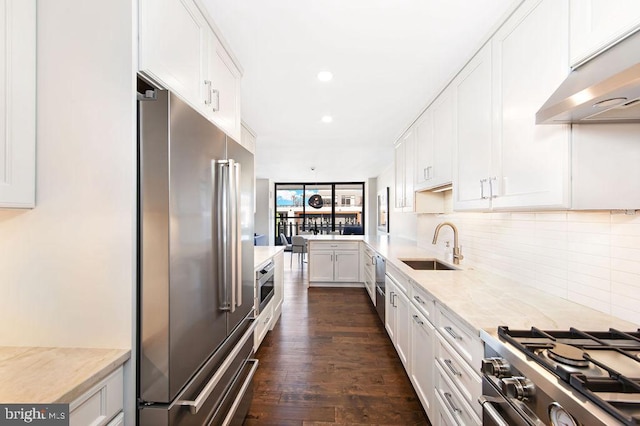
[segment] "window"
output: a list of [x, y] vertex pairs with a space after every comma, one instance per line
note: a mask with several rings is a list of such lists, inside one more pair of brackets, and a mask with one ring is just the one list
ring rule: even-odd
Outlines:
[[364, 234], [364, 183], [323, 183], [319, 184], [289, 183], [275, 183], [276, 195], [275, 199], [276, 223], [276, 242], [280, 242], [279, 234], [283, 234], [287, 237], [305, 232], [311, 232], [315, 234], [327, 234], [331, 232], [338, 232], [342, 234]]

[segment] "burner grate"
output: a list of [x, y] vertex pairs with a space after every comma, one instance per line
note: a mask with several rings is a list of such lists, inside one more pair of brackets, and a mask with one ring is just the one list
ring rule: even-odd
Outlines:
[[[529, 330], [511, 330], [504, 325], [497, 329], [500, 337], [524, 353], [531, 359], [561, 379], [618, 419], [626, 425], [640, 425], [640, 331], [628, 333], [613, 329], [608, 331], [586, 332], [571, 328], [567, 331], [544, 331], [534, 327]], [[609, 365], [600, 359], [610, 360]], [[581, 364], [581, 358], [586, 362]]]

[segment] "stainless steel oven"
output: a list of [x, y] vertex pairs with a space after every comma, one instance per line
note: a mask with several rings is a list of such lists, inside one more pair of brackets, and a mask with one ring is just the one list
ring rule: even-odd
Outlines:
[[256, 315], [258, 315], [270, 301], [274, 294], [274, 271], [275, 266], [272, 260], [256, 271]]

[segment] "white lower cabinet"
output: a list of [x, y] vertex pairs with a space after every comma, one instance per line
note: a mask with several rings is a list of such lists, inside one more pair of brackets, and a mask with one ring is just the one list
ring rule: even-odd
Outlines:
[[434, 339], [435, 347], [435, 354], [436, 364], [439, 365], [446, 375], [456, 387], [466, 401], [480, 418], [482, 415], [482, 406], [476, 402], [481, 395], [481, 378], [444, 339], [443, 337], [439, 336]]
[[[279, 319], [281, 315], [284, 298], [284, 252], [280, 251], [267, 261], [259, 266], [256, 270], [257, 271], [264, 267], [269, 260], [274, 262], [274, 293], [272, 298], [262, 310], [258, 314], [256, 327], [254, 331], [254, 351], [257, 351], [268, 331], [272, 330]], [[259, 301], [258, 290], [256, 287], [254, 297], [255, 308], [259, 308]]]
[[254, 351], [257, 351], [262, 342], [270, 328], [273, 316], [273, 304], [271, 301], [260, 313], [256, 320], [257, 324], [254, 333]]
[[385, 300], [386, 306], [385, 328], [394, 346], [426, 413], [434, 425], [479, 425], [482, 414], [482, 408], [477, 401], [482, 392], [480, 370], [484, 347], [477, 331], [462, 321], [451, 311], [432, 296], [423, 285], [409, 278], [393, 265], [387, 261], [386, 290]]
[[385, 327], [407, 372], [410, 371], [409, 355], [410, 349], [410, 325], [409, 321], [410, 317], [410, 304], [409, 299], [406, 293], [406, 288], [398, 281], [388, 274], [385, 278], [386, 293], [385, 296], [386, 301], [385, 312]]
[[436, 338], [435, 328], [418, 309], [412, 304], [410, 307], [411, 320], [410, 327], [410, 348], [409, 353], [410, 359], [409, 363], [410, 367], [410, 372], [409, 376], [415, 390], [429, 418], [433, 420], [434, 370], [434, 366], [433, 361], [434, 357], [433, 344]]
[[273, 319], [269, 327], [271, 331], [281, 315], [283, 302], [284, 302], [284, 251], [281, 251], [273, 257], [275, 267], [274, 274], [274, 296], [271, 302], [273, 305]]
[[69, 404], [70, 418], [68, 423], [72, 426], [84, 426], [89, 425], [96, 426], [107, 425], [112, 426], [124, 423], [122, 417], [118, 422], [118, 416], [122, 414], [124, 401], [124, 378], [123, 367], [121, 366], [85, 393]]
[[341, 242], [309, 241], [309, 282], [316, 282], [360, 283], [359, 248], [358, 242]]
[[363, 243], [361, 254], [360, 265], [362, 269], [361, 274], [362, 279], [366, 289], [369, 295], [373, 305], [375, 306], [376, 302], [375, 275], [375, 252], [370, 249]]
[[481, 425], [482, 423], [478, 415], [465, 400], [457, 388], [448, 378], [446, 374], [440, 365], [436, 364], [435, 394], [439, 397], [439, 402], [441, 414], [441, 418], [447, 419], [445, 424], [460, 425]]

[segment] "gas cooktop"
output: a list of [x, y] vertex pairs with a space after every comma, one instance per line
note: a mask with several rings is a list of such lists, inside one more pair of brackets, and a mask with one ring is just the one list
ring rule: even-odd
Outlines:
[[625, 424], [630, 425], [640, 425], [640, 330], [628, 333], [613, 329], [603, 332], [585, 332], [572, 328], [568, 331], [543, 331], [534, 327], [529, 330], [511, 330], [507, 327], [502, 326], [498, 328], [499, 336], [588, 398]]

